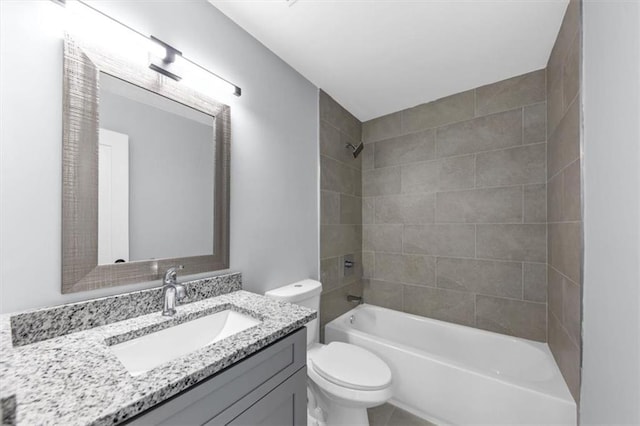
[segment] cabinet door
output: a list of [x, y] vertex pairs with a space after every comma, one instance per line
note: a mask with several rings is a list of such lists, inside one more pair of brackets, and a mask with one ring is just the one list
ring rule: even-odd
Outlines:
[[[232, 420], [225, 424], [231, 426], [301, 426], [306, 425], [306, 372], [304, 368], [299, 371]], [[220, 424], [214, 418], [208, 425]]]
[[306, 329], [302, 328], [286, 337], [212, 377], [172, 398], [129, 421], [130, 426], [164, 425], [169, 426], [199, 426], [214, 418], [219, 420], [224, 412], [228, 415], [222, 421], [215, 424], [226, 424], [281, 384], [301, 369], [306, 375]]

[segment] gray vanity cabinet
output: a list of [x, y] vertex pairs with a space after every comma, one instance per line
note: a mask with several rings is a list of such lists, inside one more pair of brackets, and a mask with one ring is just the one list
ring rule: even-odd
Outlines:
[[182, 426], [195, 425], [220, 426], [225, 425], [248, 426], [258, 425], [281, 426], [293, 426], [306, 425], [306, 329], [302, 328], [186, 391], [134, 418], [127, 424], [134, 425], [178, 425]]

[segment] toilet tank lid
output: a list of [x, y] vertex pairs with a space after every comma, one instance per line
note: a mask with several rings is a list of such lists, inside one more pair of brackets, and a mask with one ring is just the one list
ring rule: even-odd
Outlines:
[[265, 296], [275, 299], [293, 303], [319, 295], [322, 290], [322, 286], [320, 282], [310, 279], [300, 281], [265, 292]]

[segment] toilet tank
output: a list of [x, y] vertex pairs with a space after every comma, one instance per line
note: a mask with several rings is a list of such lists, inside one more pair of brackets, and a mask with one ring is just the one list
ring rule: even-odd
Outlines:
[[[268, 291], [265, 294], [266, 297], [299, 305], [318, 311], [319, 318], [320, 296], [322, 289], [321, 283], [315, 280], [307, 279]], [[307, 323], [307, 345], [314, 343], [319, 341], [319, 323], [317, 318]]]

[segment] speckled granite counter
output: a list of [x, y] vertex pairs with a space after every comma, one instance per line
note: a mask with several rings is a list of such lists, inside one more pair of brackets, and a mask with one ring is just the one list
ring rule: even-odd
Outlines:
[[[15, 403], [15, 421], [18, 425], [53, 424], [77, 425], [94, 424], [99, 425], [116, 424], [140, 413], [252, 354], [302, 326], [317, 316], [316, 312], [305, 308], [268, 299], [262, 296], [241, 290], [179, 306], [175, 317], [164, 317], [157, 312], [20, 346], [12, 346], [10, 315], [0, 316], [0, 396], [5, 404]], [[225, 309], [232, 309], [253, 316], [263, 321], [258, 325], [135, 377], [131, 375], [109, 349], [110, 345]]]

